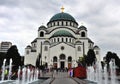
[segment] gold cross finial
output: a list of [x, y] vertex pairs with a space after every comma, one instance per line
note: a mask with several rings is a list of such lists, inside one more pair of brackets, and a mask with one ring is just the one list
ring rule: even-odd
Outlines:
[[62, 6], [61, 10], [63, 14], [65, 8]]

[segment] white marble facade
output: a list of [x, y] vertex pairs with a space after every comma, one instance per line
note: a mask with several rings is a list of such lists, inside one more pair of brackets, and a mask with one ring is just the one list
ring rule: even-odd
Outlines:
[[67, 13], [61, 12], [56, 14], [51, 18], [47, 24], [47, 26], [41, 25], [38, 29], [38, 35], [31, 43], [31, 45], [28, 45], [25, 49], [25, 58], [24, 62], [26, 64], [24, 65], [29, 64], [35, 65], [36, 63], [36, 59], [38, 58], [39, 54], [41, 54], [42, 62], [42, 64], [47, 63], [48, 65], [48, 67], [63, 68], [67, 67], [68, 68], [76, 67], [77, 65], [76, 60], [77, 62], [78, 58], [84, 56], [82, 55], [86, 55], [89, 49], [94, 49], [95, 52], [98, 59], [100, 58], [100, 50], [98, 46], [94, 46], [94, 42], [88, 37], [87, 33], [87, 29], [84, 25], [78, 26], [78, 24], [74, 18], [74, 17]]

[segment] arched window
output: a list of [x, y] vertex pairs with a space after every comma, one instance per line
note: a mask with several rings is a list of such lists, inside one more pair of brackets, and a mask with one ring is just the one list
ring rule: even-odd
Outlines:
[[72, 57], [70, 55], [68, 58], [68, 62], [72, 62]]
[[80, 51], [81, 51], [81, 47], [79, 45], [77, 50]]
[[84, 37], [85, 37], [85, 32], [81, 32], [81, 36]]
[[63, 20], [62, 22], [62, 27], [63, 25]]
[[66, 42], [68, 42], [68, 38], [66, 38]]
[[71, 38], [70, 37], [69, 42], [71, 42]]
[[42, 30], [40, 33], [40, 37], [44, 37], [44, 32]]
[[58, 37], [58, 41], [59, 43], [59, 39]]
[[57, 26], [59, 26], [59, 22], [57, 22]]
[[55, 55], [53, 58], [53, 62], [57, 62], [57, 57]]
[[27, 49], [26, 54], [29, 54], [29, 50], [28, 51]]
[[99, 53], [99, 51], [96, 51], [96, 55], [100, 54]]
[[44, 49], [44, 51], [48, 51], [48, 46], [45, 46]]
[[65, 60], [66, 58], [64, 54], [61, 54], [60, 57], [61, 60]]
[[54, 42], [56, 42], [56, 38], [54, 38]]
[[64, 41], [63, 37], [62, 39], [62, 43]]
[[68, 22], [66, 22], [66, 27], [68, 24]]
[[71, 23], [70, 21], [70, 25], [71, 27]]

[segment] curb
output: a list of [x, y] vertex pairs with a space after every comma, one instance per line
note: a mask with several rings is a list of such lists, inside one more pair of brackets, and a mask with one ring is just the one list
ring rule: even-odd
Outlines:
[[52, 83], [55, 79], [54, 77], [50, 82], [49, 84], [53, 84]]

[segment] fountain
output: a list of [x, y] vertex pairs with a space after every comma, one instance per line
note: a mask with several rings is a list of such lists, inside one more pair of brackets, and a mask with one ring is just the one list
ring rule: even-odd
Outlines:
[[[94, 68], [91, 66], [87, 68], [87, 80], [91, 81], [98, 84], [118, 84], [118, 81], [116, 79], [115, 66], [115, 60], [112, 59], [110, 63], [110, 76], [109, 73], [107, 70], [107, 66], [106, 65], [103, 72], [102, 68], [100, 67], [100, 63], [98, 63], [100, 62], [96, 63], [95, 68]], [[111, 78], [110, 82], [109, 79], [109, 78]]]
[[4, 81], [5, 74], [4, 76], [5, 71], [5, 67], [6, 59], [4, 59], [2, 69], [2, 75], [1, 79], [2, 77], [1, 81]]
[[115, 60], [113, 58], [112, 61], [110, 63], [110, 68], [111, 72], [110, 70], [111, 74], [110, 72], [111, 78], [112, 81], [111, 82], [112, 84], [116, 84], [116, 79], [115, 66]]
[[31, 82], [30, 81], [30, 69], [28, 67], [27, 72], [27, 83]]
[[12, 73], [11, 70], [12, 72], [12, 59], [10, 59], [10, 61], [9, 65], [10, 63], [9, 68], [8, 79], [9, 81], [10, 79], [10, 77]]
[[[30, 84], [34, 83], [38, 83], [42, 81], [42, 83], [45, 79], [38, 80], [39, 70], [36, 68], [32, 68], [26, 67], [28, 68], [24, 67], [23, 68], [19, 66], [18, 72], [16, 73], [18, 73], [17, 77], [18, 75], [17, 80], [11, 80], [12, 70], [12, 59], [10, 59], [9, 65], [7, 69], [6, 69], [5, 65], [6, 63], [6, 59], [4, 59], [2, 68], [2, 72], [1, 77], [0, 84], [3, 84], [3, 82], [6, 84], [29, 84], [30, 82]], [[7, 80], [5, 79], [5, 75], [6, 71], [6, 70], [10, 70], [6, 73], [9, 75], [6, 75], [7, 76]]]

